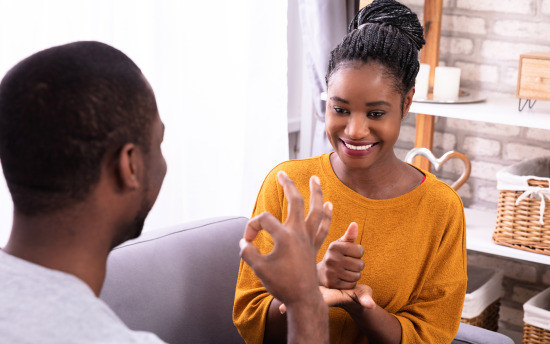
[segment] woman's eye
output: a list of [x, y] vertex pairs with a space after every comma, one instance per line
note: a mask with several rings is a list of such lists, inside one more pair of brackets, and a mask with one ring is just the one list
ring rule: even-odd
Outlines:
[[336, 113], [341, 114], [347, 114], [348, 112], [348, 111], [342, 108], [339, 107], [335, 107], [333, 108]]
[[367, 116], [370, 118], [376, 119], [381, 118], [384, 114], [384, 112], [380, 112], [374, 111], [373, 112], [369, 112]]

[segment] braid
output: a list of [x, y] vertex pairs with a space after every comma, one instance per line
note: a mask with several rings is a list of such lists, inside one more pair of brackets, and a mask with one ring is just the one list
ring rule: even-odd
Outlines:
[[396, 81], [396, 89], [404, 94], [414, 86], [414, 82], [419, 69], [418, 52], [425, 43], [423, 36], [423, 29], [416, 14], [407, 7], [394, 0], [376, 0], [359, 11], [349, 25], [347, 34], [339, 45], [331, 52], [326, 79], [327, 85], [331, 76], [342, 63], [356, 61], [365, 63], [369, 61], [376, 61], [385, 67], [387, 71]]

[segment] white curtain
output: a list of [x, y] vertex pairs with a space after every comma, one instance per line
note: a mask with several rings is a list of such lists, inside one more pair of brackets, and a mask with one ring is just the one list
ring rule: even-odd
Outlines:
[[332, 147], [326, 136], [324, 123], [325, 109], [325, 101], [321, 99], [321, 93], [326, 92], [325, 76], [327, 71], [331, 52], [342, 40], [346, 34], [349, 21], [355, 16], [356, 0], [337, 1], [331, 0], [299, 0], [301, 25], [309, 82], [311, 86], [311, 97], [314, 115], [314, 125], [311, 142], [311, 149], [305, 148], [311, 156], [313, 156], [332, 151]]
[[[166, 126], [163, 149], [168, 165], [168, 172], [158, 199], [146, 222], [145, 230], [173, 225], [183, 221], [213, 216], [236, 215], [250, 216], [258, 188], [271, 167], [288, 158], [287, 111], [287, 1], [223, 0], [193, 1], [167, 0], [0, 0], [0, 78], [21, 59], [41, 49], [77, 40], [99, 40], [120, 49], [138, 64], [155, 91], [161, 117]], [[12, 206], [5, 180], [0, 178], [0, 246], [6, 243], [11, 227]]]

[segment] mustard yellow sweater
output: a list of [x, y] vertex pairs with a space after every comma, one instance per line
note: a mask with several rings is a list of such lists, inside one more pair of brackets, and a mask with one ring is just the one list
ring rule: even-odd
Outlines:
[[[334, 203], [333, 218], [329, 233], [319, 252], [317, 260], [321, 260], [329, 244], [342, 236], [351, 221], [356, 221], [359, 226], [358, 239], [365, 250], [363, 258], [365, 266], [359, 283], [371, 286], [375, 302], [397, 318], [402, 326], [402, 343], [450, 343], [458, 330], [467, 283], [466, 266], [465, 222], [462, 202], [454, 190], [431, 174], [425, 171], [426, 179], [420, 186], [406, 194], [392, 199], [382, 200], [372, 200], [364, 197], [345, 186], [333, 172], [329, 159], [330, 153], [313, 158], [285, 162], [274, 168], [264, 180], [252, 216], [268, 211], [283, 222], [287, 216], [287, 202], [276, 177], [278, 171], [283, 170], [293, 179], [304, 198], [306, 207], [309, 203], [309, 179], [311, 175], [319, 175], [325, 200]], [[237, 284], [233, 316], [234, 323], [247, 343], [262, 343], [267, 313], [272, 297], [265, 289], [250, 267], [241, 261]], [[330, 307], [330, 334], [332, 343], [364, 343], [368, 342], [347, 312], [339, 308]], [[270, 252], [273, 246], [270, 236], [263, 230], [255, 242], [263, 254]]]

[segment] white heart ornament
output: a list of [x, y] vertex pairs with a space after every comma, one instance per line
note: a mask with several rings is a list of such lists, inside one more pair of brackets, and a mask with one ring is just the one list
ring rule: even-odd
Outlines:
[[414, 157], [418, 156], [422, 156], [428, 159], [434, 167], [436, 171], [446, 162], [451, 159], [457, 158], [463, 161], [464, 165], [464, 170], [462, 174], [451, 186], [453, 189], [457, 190], [466, 182], [470, 175], [471, 171], [471, 164], [469, 158], [465, 154], [453, 151], [450, 151], [446, 153], [439, 158], [436, 158], [430, 150], [426, 148], [422, 147], [418, 147], [410, 150], [407, 154], [405, 158], [405, 162], [413, 164]]

